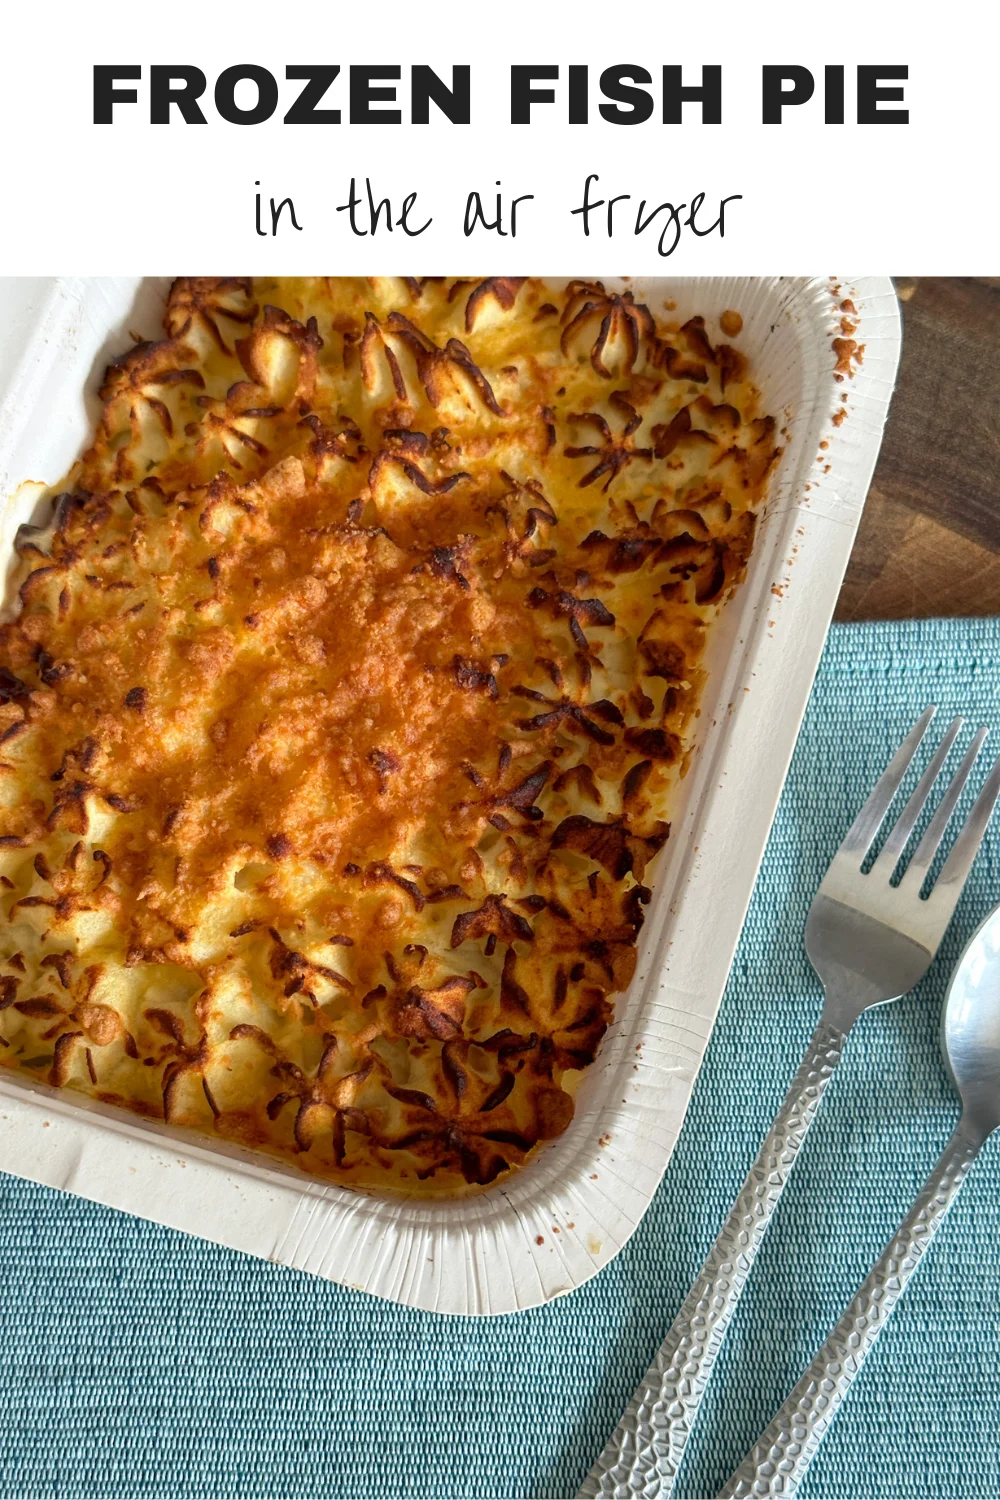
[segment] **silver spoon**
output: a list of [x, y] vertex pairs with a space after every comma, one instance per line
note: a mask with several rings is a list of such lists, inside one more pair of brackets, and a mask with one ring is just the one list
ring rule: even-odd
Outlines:
[[861, 1289], [774, 1419], [721, 1491], [720, 1497], [793, 1495], [872, 1347], [945, 1217], [982, 1145], [1000, 1124], [1000, 906], [979, 926], [962, 954], [949, 985], [942, 1022], [942, 1045], [946, 1065], [962, 1101], [960, 1121], [911, 1209]]

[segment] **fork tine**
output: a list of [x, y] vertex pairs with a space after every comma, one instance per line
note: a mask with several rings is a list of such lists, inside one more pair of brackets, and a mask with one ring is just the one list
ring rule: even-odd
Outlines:
[[978, 729], [958, 769], [933, 816], [918, 845], [903, 877], [904, 882], [911, 875], [922, 883], [939, 847], [962, 791], [989, 731], [984, 725]]
[[961, 715], [954, 719], [945, 734], [938, 748], [892, 829], [872, 868], [871, 874], [879, 873], [891, 877], [942, 768], [963, 722]]
[[952, 908], [956, 904], [984, 836], [1000, 792], [1000, 757], [994, 764], [980, 793], [976, 800], [932, 889], [931, 897], [941, 892]]
[[922, 714], [896, 753], [845, 836], [840, 852], [858, 855], [862, 859], [876, 836], [899, 786], [922, 739], [936, 711], [936, 705], [931, 705]]

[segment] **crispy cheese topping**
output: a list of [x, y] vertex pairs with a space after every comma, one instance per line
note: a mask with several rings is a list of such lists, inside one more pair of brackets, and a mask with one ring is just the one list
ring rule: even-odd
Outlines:
[[322, 279], [179, 279], [170, 291], [163, 341], [139, 344], [107, 369], [95, 442], [70, 474], [45, 527], [21, 527], [15, 601], [0, 632], [0, 1063], [140, 1113], [222, 1136], [347, 1184], [440, 1192], [489, 1183], [570, 1123], [574, 1080], [591, 1063], [634, 964], [649, 862], [666, 840], [672, 789], [688, 755], [707, 629], [743, 573], [777, 445], [742, 356], [696, 317], [679, 328], [596, 281]]

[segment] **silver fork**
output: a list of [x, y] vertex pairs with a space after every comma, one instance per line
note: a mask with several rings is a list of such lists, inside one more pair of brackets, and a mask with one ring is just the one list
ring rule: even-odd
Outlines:
[[928, 896], [921, 898], [921, 889], [988, 730], [979, 728], [896, 886], [890, 882], [963, 721], [954, 719], [867, 874], [861, 868], [936, 709], [932, 706], [923, 713], [891, 761], [840, 846], [809, 910], [805, 935], [806, 952], [824, 987], [824, 1007], [802, 1062], [728, 1218], [651, 1367], [580, 1492], [580, 1497], [669, 1497], [702, 1398], [737, 1303], [771, 1217], [842, 1052], [848, 1033], [865, 1009], [903, 996], [923, 977], [936, 954], [983, 837], [1000, 790], [1000, 759], [995, 763]]

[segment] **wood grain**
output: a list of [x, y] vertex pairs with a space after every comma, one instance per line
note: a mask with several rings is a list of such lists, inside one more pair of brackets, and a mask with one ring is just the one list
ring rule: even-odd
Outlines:
[[1000, 614], [1000, 278], [896, 278], [904, 324], [900, 370], [880, 457], [836, 611], [838, 620], [857, 620], [931, 616]]

